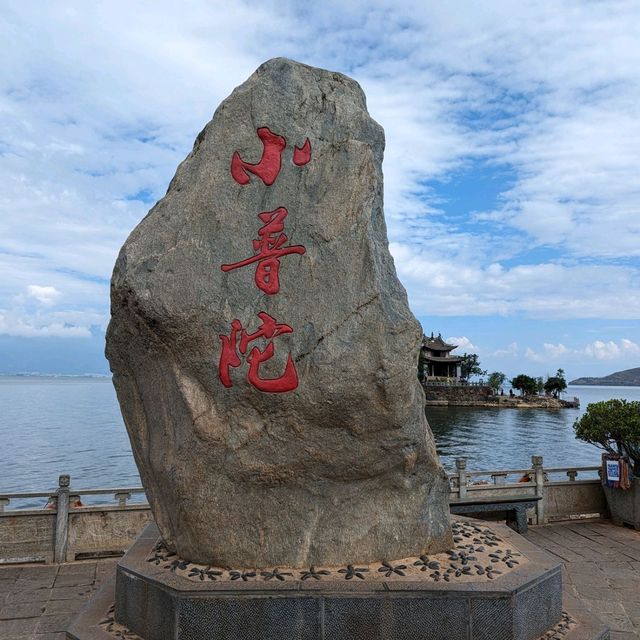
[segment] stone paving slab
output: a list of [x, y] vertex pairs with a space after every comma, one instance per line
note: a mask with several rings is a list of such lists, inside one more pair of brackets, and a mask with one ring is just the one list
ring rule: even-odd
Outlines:
[[87, 600], [98, 588], [103, 580], [115, 572], [116, 559], [95, 561], [77, 562], [60, 565], [29, 565], [0, 567], [0, 640], [65, 640], [65, 630], [72, 619]]
[[640, 640], [640, 563], [637, 559], [640, 554], [640, 532], [624, 527], [618, 527], [604, 521], [572, 521], [530, 528], [525, 537], [550, 553], [556, 556], [564, 562], [563, 585], [565, 596], [576, 598], [588, 610], [610, 627], [612, 640]]
[[[576, 602], [611, 626], [611, 640], [640, 640], [640, 532], [616, 526], [604, 521], [582, 521], [529, 528], [526, 538], [561, 559], [564, 563], [563, 572], [564, 594], [567, 601]], [[0, 640], [63, 640], [66, 634], [56, 629], [65, 627], [99, 586], [115, 572], [116, 559], [76, 562], [63, 565], [29, 565], [0, 567]], [[593, 553], [602, 548], [602, 554]]]

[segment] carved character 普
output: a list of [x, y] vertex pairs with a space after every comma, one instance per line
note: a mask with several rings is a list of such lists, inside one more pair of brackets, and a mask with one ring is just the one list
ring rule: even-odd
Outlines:
[[303, 245], [283, 246], [289, 238], [284, 233], [284, 220], [288, 214], [287, 210], [280, 206], [277, 210], [258, 213], [259, 219], [265, 223], [258, 231], [259, 238], [253, 240], [253, 247], [257, 254], [233, 264], [222, 264], [221, 268], [223, 272], [228, 272], [257, 262], [255, 281], [258, 288], [269, 295], [278, 294], [280, 286], [279, 279], [280, 258], [289, 254], [296, 254], [303, 255], [306, 250]]

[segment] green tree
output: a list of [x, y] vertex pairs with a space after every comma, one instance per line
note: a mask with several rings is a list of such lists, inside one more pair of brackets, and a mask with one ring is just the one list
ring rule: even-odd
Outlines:
[[627, 401], [623, 399], [613, 399], [604, 401], [589, 404], [585, 413], [575, 421], [573, 427], [577, 438], [595, 445], [609, 452], [628, 456], [633, 467], [634, 476], [640, 475], [640, 401]]
[[461, 370], [461, 379], [467, 380], [472, 376], [476, 375], [479, 376], [486, 375], [487, 372], [481, 368], [477, 354], [469, 354], [465, 353], [462, 355]]
[[489, 374], [488, 381], [489, 386], [497, 392], [505, 381], [507, 376], [504, 373], [495, 371]]
[[555, 376], [548, 377], [544, 385], [544, 389], [546, 393], [551, 394], [556, 398], [564, 391], [566, 390], [567, 386], [566, 380], [564, 376], [564, 370], [560, 368], [557, 371]]
[[541, 394], [544, 390], [544, 381], [543, 377], [537, 377], [536, 380], [536, 390], [537, 394]]
[[537, 380], [530, 376], [524, 374], [520, 374], [511, 379], [511, 386], [515, 389], [520, 390], [522, 395], [531, 395], [536, 393], [538, 386]]

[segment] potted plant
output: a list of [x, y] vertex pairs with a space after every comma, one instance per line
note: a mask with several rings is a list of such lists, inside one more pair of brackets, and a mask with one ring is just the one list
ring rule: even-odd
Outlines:
[[631, 487], [627, 490], [609, 487], [604, 482], [604, 489], [611, 514], [613, 522], [617, 524], [627, 523], [640, 530], [640, 402], [614, 399], [589, 404], [585, 413], [575, 421], [574, 426], [576, 437], [599, 447], [612, 454], [623, 456], [627, 459], [630, 467]]

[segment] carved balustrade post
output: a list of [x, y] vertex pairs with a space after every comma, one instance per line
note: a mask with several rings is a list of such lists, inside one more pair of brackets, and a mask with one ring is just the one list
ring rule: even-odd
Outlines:
[[466, 470], [467, 466], [467, 458], [460, 457], [455, 459], [456, 468], [458, 475], [458, 483], [459, 497], [462, 498], [466, 497], [467, 493], [467, 474]]
[[66, 561], [66, 556], [68, 535], [70, 486], [70, 475], [59, 475], [59, 486], [56, 494], [57, 500], [56, 528], [54, 554], [54, 563], [62, 563]]
[[535, 473], [536, 490], [536, 494], [543, 497], [537, 502], [536, 509], [536, 524], [543, 524], [546, 522], [545, 515], [545, 491], [544, 487], [545, 479], [545, 475], [543, 467], [543, 456], [531, 456], [532, 468]]
[[131, 493], [127, 492], [117, 492], [114, 497], [118, 502], [118, 506], [123, 507], [127, 506], [127, 499], [128, 501], [131, 497]]

